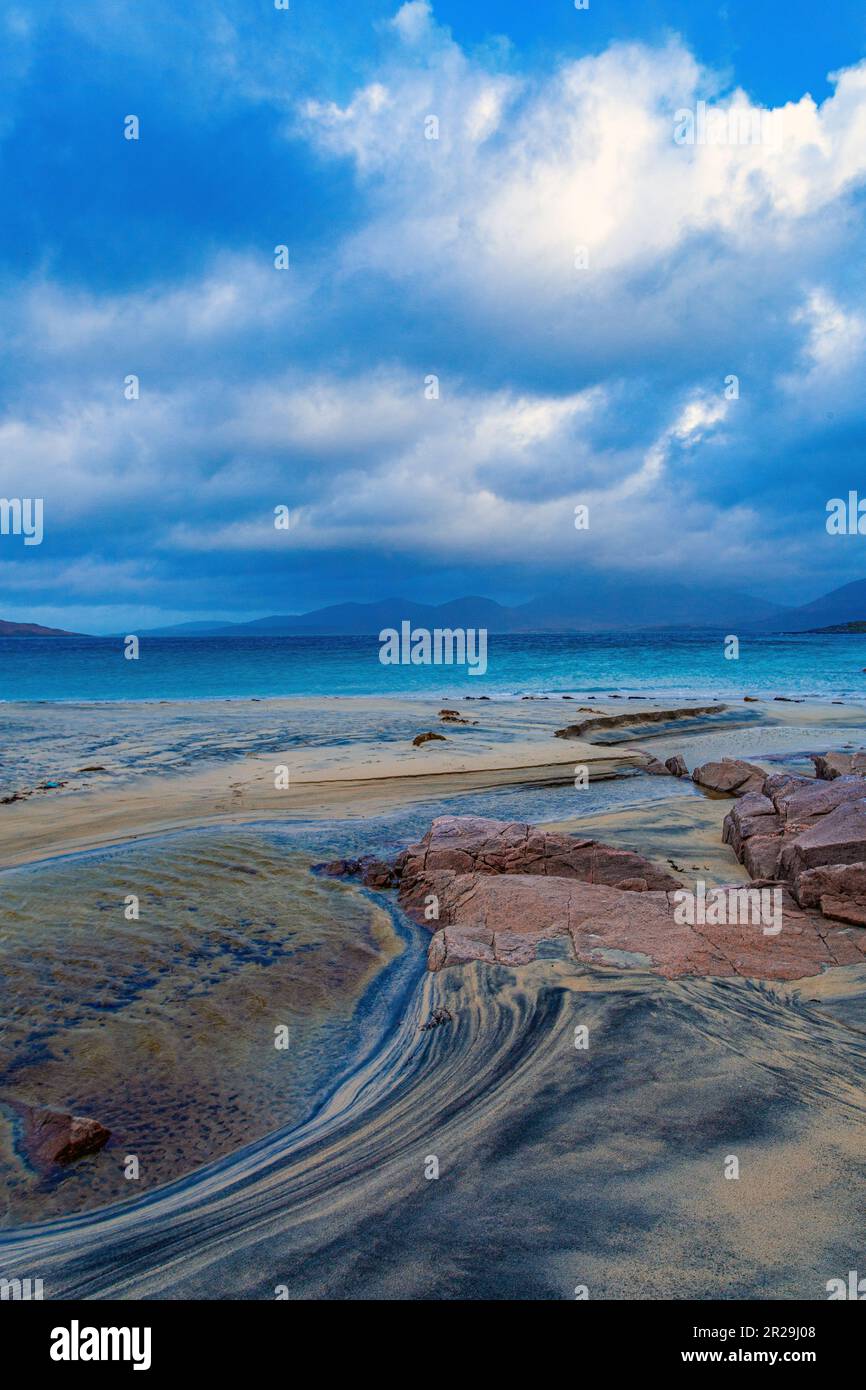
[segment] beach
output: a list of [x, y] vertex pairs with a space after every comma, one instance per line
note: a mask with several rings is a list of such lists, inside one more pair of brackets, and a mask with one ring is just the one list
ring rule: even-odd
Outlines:
[[[605, 1298], [823, 1298], [826, 1280], [854, 1265], [858, 1168], [866, 1119], [859, 1080], [866, 1051], [866, 964], [835, 965], [798, 980], [662, 976], [624, 954], [578, 961], [565, 939], [549, 940], [529, 964], [475, 962], [430, 972], [427, 928], [409, 919], [393, 893], [321, 876], [317, 864], [358, 854], [391, 859], [444, 815], [526, 822], [630, 851], [688, 882], [744, 883], [749, 877], [721, 837], [731, 801], [649, 767], [679, 752], [690, 768], [714, 758], [757, 759], [768, 771], [813, 772], [808, 754], [862, 745], [866, 712], [857, 702], [581, 700], [541, 694], [535, 699], [438, 701], [375, 697], [3, 706], [11, 758], [4, 777], [21, 798], [0, 806], [5, 1028], [0, 1143], [6, 1205], [0, 1248], [4, 1275], [37, 1268], [53, 1297], [572, 1297], [578, 1284]], [[8, 1100], [96, 1116], [112, 1133], [103, 1149], [49, 1175], [28, 1169]], [[39, 764], [40, 721], [56, 729], [51, 765]], [[575, 1026], [585, 1024], [594, 1043], [580, 1054], [572, 1042]], [[556, 733], [587, 719], [596, 725], [579, 738]], [[742, 1165], [737, 1183], [723, 1176], [731, 1153]], [[273, 1043], [280, 1026], [292, 1036], [284, 1054]], [[138, 899], [139, 917], [123, 916], [129, 893]], [[450, 1022], [427, 1027], [440, 1009]]]

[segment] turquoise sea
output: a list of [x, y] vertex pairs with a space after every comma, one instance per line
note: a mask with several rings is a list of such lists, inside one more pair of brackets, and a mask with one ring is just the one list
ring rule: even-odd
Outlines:
[[490, 635], [486, 674], [470, 676], [466, 667], [381, 665], [377, 637], [267, 637], [141, 638], [139, 659], [126, 660], [121, 638], [0, 638], [0, 701], [80, 701], [242, 698], [292, 696], [463, 696], [520, 697], [527, 694], [568, 693], [600, 698], [610, 693], [732, 697], [786, 695], [822, 699], [856, 699], [866, 694], [866, 636], [809, 634], [741, 636], [738, 659], [726, 659], [723, 635], [719, 630], [628, 634]]

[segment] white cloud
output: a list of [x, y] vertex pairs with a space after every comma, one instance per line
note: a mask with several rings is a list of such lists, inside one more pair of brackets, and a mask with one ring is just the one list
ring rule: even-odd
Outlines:
[[[740, 253], [757, 248], [765, 255], [789, 246], [800, 220], [813, 219], [863, 183], [866, 173], [866, 62], [834, 75], [835, 92], [819, 107], [808, 94], [772, 113], [761, 113], [740, 90], [717, 102], [744, 117], [770, 115], [783, 134], [780, 143], [680, 145], [674, 141], [675, 112], [713, 99], [717, 83], [677, 40], [660, 49], [618, 43], [599, 54], [561, 63], [552, 73], [531, 83], [491, 70], [470, 58], [428, 18], [428, 5], [413, 5], [399, 11], [397, 27], [412, 30], [412, 45], [391, 55], [374, 85], [365, 87], [339, 112], [310, 102], [304, 107], [305, 130], [322, 148], [352, 157], [368, 187], [373, 214], [345, 251], [346, 264], [417, 282], [426, 276], [437, 292], [482, 299], [507, 293], [520, 315], [530, 292], [538, 305], [599, 293], [598, 277], [650, 267], [695, 235], [721, 236]], [[574, 245], [589, 247], [591, 275], [574, 273]], [[440, 120], [440, 140], [424, 140], [424, 119], [431, 112]]]

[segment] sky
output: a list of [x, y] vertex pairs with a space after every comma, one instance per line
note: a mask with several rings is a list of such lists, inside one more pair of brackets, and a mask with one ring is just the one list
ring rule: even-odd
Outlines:
[[[866, 485], [866, 6], [846, 0], [819, 8], [803, 0], [593, 0], [581, 10], [570, 0], [296, 1], [222, 0], [0, 3], [0, 498], [44, 499], [42, 544], [0, 533], [0, 617], [100, 633], [202, 618], [242, 619], [396, 595], [429, 603], [475, 592], [509, 603], [614, 575], [639, 585], [699, 579], [794, 604], [866, 574], [866, 537], [827, 534], [827, 502]], [[712, 124], [682, 138], [702, 102]], [[589, 526], [576, 529], [575, 506], [588, 507]]]

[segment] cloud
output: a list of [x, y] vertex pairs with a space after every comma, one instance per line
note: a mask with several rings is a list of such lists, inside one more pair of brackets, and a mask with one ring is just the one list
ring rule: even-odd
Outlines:
[[[855, 486], [866, 426], [862, 392], [866, 331], [861, 305], [866, 164], [866, 63], [840, 70], [820, 106], [804, 93], [766, 114], [699, 63], [683, 42], [611, 44], [596, 53], [517, 68], [513, 53], [463, 49], [423, 0], [409, 0], [377, 28], [375, 58], [302, 72], [275, 42], [260, 70], [239, 15], [216, 24], [190, 118], [198, 131], [214, 72], [233, 82], [229, 105], [271, 114], [277, 146], [292, 149], [296, 226], [336, 188], [348, 190], [332, 227], [298, 251], [291, 232], [257, 223], [255, 235], [166, 254], [168, 269], [111, 287], [50, 257], [3, 295], [2, 334], [8, 357], [0, 419], [5, 494], [44, 495], [46, 543], [26, 557], [0, 550], [10, 592], [85, 604], [105, 595], [137, 595], [140, 610], [295, 608], [347, 597], [361, 569], [371, 598], [432, 575], [483, 590], [504, 576], [527, 596], [554, 577], [614, 568], [642, 575], [736, 577], [740, 587], [843, 582], [838, 555], [815, 532], [827, 497]], [[676, 143], [677, 114], [702, 102], [724, 114], [725, 130], [783, 133], [760, 143]], [[75, 21], [108, 62], [118, 50], [150, 53], [158, 39], [145, 25], [126, 30]], [[293, 245], [290, 271], [275, 271], [272, 249], [282, 234]], [[285, 174], [269, 151], [256, 177], [267, 188]], [[572, 520], [576, 503], [590, 505], [591, 531], [579, 537]], [[291, 532], [274, 530], [273, 506], [293, 509]], [[140, 376], [141, 399], [124, 399], [127, 374]], [[739, 377], [739, 399], [725, 396], [728, 375]], [[424, 391], [435, 374], [438, 399]]]

